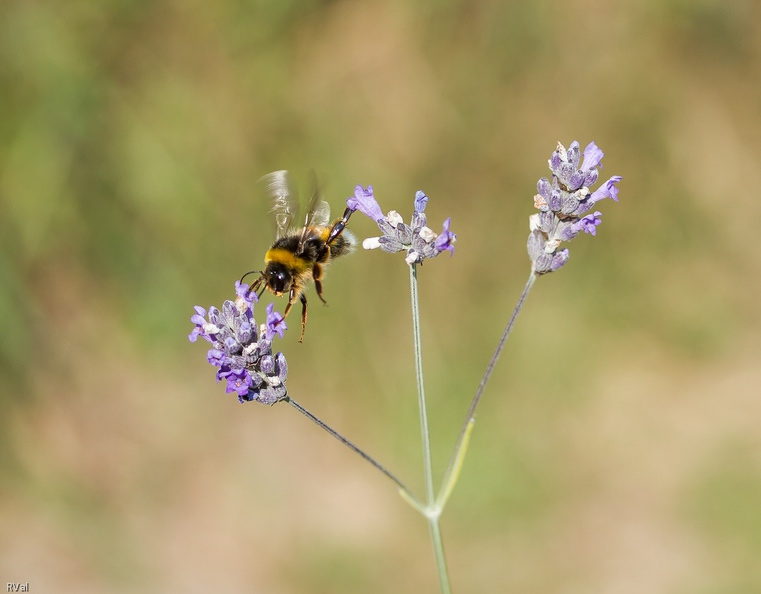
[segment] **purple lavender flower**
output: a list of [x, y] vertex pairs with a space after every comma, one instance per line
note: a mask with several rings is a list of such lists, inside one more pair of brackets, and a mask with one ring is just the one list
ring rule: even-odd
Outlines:
[[402, 216], [397, 211], [390, 211], [385, 217], [372, 193], [372, 185], [365, 190], [361, 186], [357, 186], [354, 197], [347, 199], [347, 207], [353, 210], [359, 210], [377, 223], [382, 233], [381, 237], [373, 237], [365, 239], [362, 244], [365, 249], [379, 249], [391, 253], [406, 251], [405, 261], [410, 265], [421, 263], [426, 259], [435, 257], [445, 250], [453, 254], [456, 235], [450, 231], [451, 217], [446, 220], [441, 234], [437, 234], [427, 226], [427, 218], [424, 212], [429, 198], [421, 191], [416, 192], [413, 207], [413, 213], [410, 224], [406, 224]]
[[530, 233], [527, 248], [535, 273], [540, 274], [556, 271], [568, 261], [569, 253], [567, 249], [558, 249], [561, 243], [572, 239], [582, 232], [596, 235], [596, 228], [601, 222], [600, 211], [585, 215], [599, 201], [609, 197], [618, 200], [618, 189], [616, 185], [622, 180], [621, 176], [612, 176], [595, 191], [591, 192], [590, 187], [596, 183], [604, 152], [592, 141], [581, 154], [579, 142], [573, 141], [567, 150], [560, 142], [548, 161], [552, 176], [551, 181], [546, 178], [540, 179], [537, 185], [537, 193], [534, 197], [534, 205], [540, 211], [530, 217]]
[[442, 231], [434, 241], [434, 247], [440, 251], [450, 251], [450, 255], [454, 255], [454, 246], [453, 244], [456, 239], [456, 235], [450, 231], [451, 217], [448, 217], [444, 222]]
[[361, 185], [357, 185], [355, 189], [355, 196], [347, 199], [347, 207], [354, 211], [358, 210], [376, 222], [383, 218], [383, 213], [373, 194], [373, 186], [368, 186], [365, 190]]
[[249, 285], [242, 283], [238, 280], [235, 281], [236, 300], [236, 304], [240, 310], [245, 311], [246, 308], [253, 308], [253, 304], [258, 301], [258, 297], [255, 291], [249, 291]]
[[194, 306], [196, 314], [191, 317], [191, 320], [196, 326], [188, 337], [191, 342], [196, 342], [199, 335], [211, 343], [209, 336], [212, 330], [206, 328], [207, 322], [205, 319], [206, 314], [206, 310], [199, 306]]
[[618, 200], [618, 189], [615, 184], [616, 184], [622, 180], [622, 176], [613, 176], [608, 180], [589, 197], [589, 207], [600, 200], [610, 197], [617, 202]]
[[276, 334], [282, 338], [287, 327], [283, 316], [278, 312], [274, 311], [274, 303], [270, 303], [266, 309], [267, 314], [266, 321], [264, 326], [266, 335], [268, 340], [272, 340]]
[[218, 372], [219, 379], [226, 379], [228, 383], [226, 389], [226, 393], [237, 393], [239, 397], [245, 400], [248, 395], [249, 390], [252, 384], [252, 378], [246, 369], [229, 369], [224, 371]]
[[580, 169], [582, 172], [586, 172], [596, 168], [600, 163], [605, 153], [593, 142], [591, 142], [586, 148], [583, 155], [583, 161]]
[[596, 226], [601, 224], [601, 214], [603, 214], [596, 210], [593, 214], [587, 215], [579, 220], [579, 221], [573, 224], [574, 228], [582, 230], [586, 233], [596, 236]]
[[414, 213], [423, 213], [429, 200], [429, 198], [420, 190], [415, 193], [414, 208]]
[[217, 381], [226, 380], [226, 393], [236, 393], [240, 402], [256, 400], [265, 404], [272, 404], [287, 397], [285, 382], [287, 375], [287, 363], [282, 353], [272, 354], [272, 340], [277, 333], [282, 337], [286, 328], [282, 316], [273, 310], [274, 304], [267, 307], [267, 321], [258, 328], [253, 313], [253, 306], [256, 298], [254, 293], [248, 294], [248, 285], [236, 283], [235, 288], [237, 296], [236, 301], [225, 301], [221, 310], [213, 306], [207, 311], [197, 305], [191, 320], [196, 326], [188, 337], [194, 343], [200, 335], [213, 346], [207, 353], [207, 361], [217, 369]]

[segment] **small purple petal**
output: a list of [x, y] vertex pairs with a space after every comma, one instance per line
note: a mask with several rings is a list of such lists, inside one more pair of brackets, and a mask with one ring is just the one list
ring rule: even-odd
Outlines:
[[544, 274], [552, 271], [552, 261], [553, 257], [552, 254], [542, 253], [536, 258], [533, 262], [534, 271], [539, 274]]
[[224, 352], [217, 349], [210, 349], [207, 354], [207, 359], [209, 363], [217, 367], [221, 367], [224, 365], [229, 364], [230, 360], [224, 353]]
[[414, 208], [414, 213], [422, 213], [425, 209], [429, 198], [420, 190], [415, 193]]
[[553, 221], [555, 228], [553, 234], [553, 239], [561, 241], [569, 241], [578, 235], [582, 228], [582, 226], [577, 223], [573, 223], [569, 221], [561, 221], [557, 222]]
[[264, 355], [260, 360], [260, 369], [266, 376], [271, 376], [275, 370], [275, 362], [274, 358], [270, 355]]
[[537, 230], [533, 230], [529, 235], [527, 246], [527, 250], [531, 261], [534, 262], [544, 253], [544, 249], [546, 242], [545, 238], [541, 231]]
[[622, 180], [622, 176], [613, 176], [596, 190], [589, 198], [587, 202], [587, 207], [590, 207], [597, 202], [608, 197], [612, 198], [616, 201], [618, 201], [618, 189], [615, 185]]
[[560, 145], [552, 154], [549, 160], [549, 166], [552, 172], [555, 173], [559, 170], [560, 167], [563, 162], [563, 156], [560, 150]]
[[549, 200], [552, 190], [551, 184], [547, 178], [543, 177], [538, 181], [537, 186], [537, 191], [545, 200]]
[[197, 326], [202, 327], [207, 323], [205, 319], [205, 318], [200, 315], [196, 314], [191, 317], [191, 322], [192, 322]]
[[570, 178], [576, 171], [575, 167], [569, 163], [563, 162], [560, 166], [556, 173], [558, 178], [564, 185], [568, 186]]
[[252, 382], [248, 370], [242, 369], [240, 370], [231, 371], [226, 378], [228, 383], [226, 389], [227, 394], [235, 392], [242, 397], [247, 395]]
[[566, 185], [569, 191], [574, 192], [580, 188], [583, 184], [586, 176], [583, 172], [579, 171], [574, 171], [570, 176], [567, 181]]
[[254, 337], [254, 331], [252, 326], [250, 322], [246, 319], [241, 321], [239, 326], [237, 329], [237, 338], [239, 342], [245, 345], [250, 343]]
[[276, 365], [278, 373], [278, 377], [282, 383], [286, 381], [288, 369], [287, 364], [285, 357], [282, 352], [278, 352], [275, 357], [276, 357]]
[[258, 395], [258, 400], [263, 404], [268, 405], [272, 405], [279, 401], [284, 399], [287, 395], [287, 392], [284, 386], [281, 385], [276, 387], [266, 387], [261, 390]]
[[394, 237], [388, 236], [383, 236], [378, 239], [378, 246], [384, 251], [388, 253], [395, 253], [401, 251], [405, 249], [404, 244]]
[[590, 142], [584, 151], [584, 157], [580, 169], [583, 173], [597, 167], [600, 163], [604, 155], [604, 152], [600, 150], [594, 142]]
[[241, 283], [238, 279], [234, 282], [235, 292], [238, 297], [245, 298], [249, 287], [249, 285], [245, 283]]
[[193, 315], [189, 320], [197, 326], [203, 326], [206, 322], [205, 317], [206, 313], [204, 309], [198, 306], [195, 307], [197, 313]]
[[538, 222], [539, 220], [538, 228], [545, 233], [550, 233], [552, 227], [555, 222], [556, 218], [554, 213], [548, 211], [538, 213]]
[[615, 184], [622, 180], [622, 176], [612, 176], [608, 182], [605, 183], [608, 185], [611, 198], [618, 203], [618, 189]]
[[567, 152], [567, 159], [570, 164], [575, 168], [577, 168], [581, 156], [580, 145], [578, 141], [574, 140], [570, 145]]
[[347, 199], [347, 207], [354, 211], [359, 210], [374, 221], [377, 221], [384, 218], [382, 211], [373, 194], [373, 186], [368, 186], [365, 190], [361, 185], [357, 185], [355, 189], [355, 196]]
[[585, 177], [583, 185], [589, 187], [590, 187], [596, 183], [599, 176], [599, 172], [597, 168], [587, 170]]
[[601, 212], [595, 211], [594, 213], [584, 217], [574, 224], [573, 227], [578, 234], [581, 230], [594, 236], [596, 235], [596, 226], [601, 224]]
[[242, 350], [240, 343], [237, 339], [231, 336], [228, 336], [224, 338], [223, 344], [225, 348], [227, 353], [233, 355], [239, 355]]
[[246, 304], [249, 309], [252, 308], [254, 303], [258, 301], [258, 298], [255, 291], [249, 291], [250, 286], [244, 283], [240, 283], [240, 281], [235, 281], [235, 290], [237, 298], [235, 302], [241, 301]]
[[267, 314], [266, 321], [266, 334], [267, 340], [272, 340], [276, 333], [282, 338], [287, 327], [283, 317], [280, 313], [274, 310], [274, 303], [270, 303], [266, 309]]
[[455, 249], [453, 244], [456, 240], [456, 235], [450, 231], [451, 217], [448, 217], [443, 224], [443, 229], [434, 242], [434, 247], [440, 251], [449, 251], [452, 256]]
[[569, 258], [569, 249], [564, 249], [555, 253], [552, 258], [552, 262], [550, 266], [551, 271], [556, 271], [566, 264]]
[[556, 212], [560, 211], [563, 207], [563, 195], [560, 189], [558, 188], [552, 191], [549, 198], [548, 203], [548, 207], [551, 211]]
[[195, 306], [194, 308], [196, 312], [190, 319], [196, 326], [188, 336], [189, 342], [196, 342], [198, 337], [201, 336], [208, 341], [212, 340], [205, 334], [204, 327], [207, 322], [205, 318], [206, 314], [206, 310], [199, 306]]

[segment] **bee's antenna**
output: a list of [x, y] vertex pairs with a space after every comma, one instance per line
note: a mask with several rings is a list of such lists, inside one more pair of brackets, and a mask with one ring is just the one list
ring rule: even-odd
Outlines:
[[242, 276], [239, 282], [242, 284], [244, 280], [248, 275], [253, 274], [263, 274], [263, 271], [259, 270], [254, 270], [246, 273]]
[[251, 285], [246, 293], [248, 295], [252, 293], [257, 291], [263, 280], [263, 271], [257, 270], [246, 272], [242, 277], [238, 283], [243, 284], [243, 280], [249, 275], [254, 274], [258, 274], [260, 275]]

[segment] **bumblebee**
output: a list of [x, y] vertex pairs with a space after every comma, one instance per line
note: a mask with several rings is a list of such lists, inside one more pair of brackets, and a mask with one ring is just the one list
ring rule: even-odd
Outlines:
[[273, 210], [276, 226], [276, 239], [264, 256], [264, 271], [252, 271], [260, 275], [252, 284], [249, 290], [261, 296], [265, 289], [277, 296], [288, 294], [288, 303], [282, 316], [286, 318], [298, 298], [302, 305], [301, 333], [299, 342], [303, 342], [307, 319], [307, 300], [304, 292], [307, 285], [313, 281], [318, 298], [323, 302], [327, 303], [323, 297], [323, 280], [325, 269], [331, 260], [352, 252], [356, 244], [354, 236], [345, 228], [353, 211], [347, 207], [342, 216], [330, 223], [330, 206], [321, 198], [321, 193], [315, 181], [313, 191], [301, 221], [298, 201], [289, 187], [287, 172], [283, 170], [270, 173], [260, 180], [266, 185], [266, 191], [273, 201]]

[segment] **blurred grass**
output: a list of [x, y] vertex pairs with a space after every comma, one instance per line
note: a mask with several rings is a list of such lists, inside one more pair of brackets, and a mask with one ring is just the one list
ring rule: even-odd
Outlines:
[[[36, 591], [198, 591], [220, 586], [229, 592], [434, 591], [435, 581], [425, 527], [367, 467], [287, 410], [238, 406], [215, 384], [199, 347], [186, 343], [192, 306], [217, 304], [230, 296], [234, 279], [259, 264], [272, 232], [255, 180], [272, 169], [318, 170], [335, 211], [358, 183], [373, 184], [383, 208], [408, 212], [416, 189], [426, 190], [432, 223], [452, 215], [458, 254], [427, 263], [421, 271], [424, 345], [437, 471], [442, 471], [465, 409], [527, 274], [525, 242], [533, 192], [556, 141], [595, 141], [606, 151], [604, 175], [622, 174], [621, 203], [606, 205], [600, 234], [573, 242], [569, 267], [536, 285], [483, 403], [468, 459], [444, 525], [456, 591], [572, 591], [725, 592], [758, 590], [761, 579], [753, 566], [760, 532], [750, 518], [759, 480], [758, 456], [759, 256], [753, 242], [761, 212], [752, 184], [759, 178], [761, 23], [758, 4], [748, 1], [394, 3], [308, 2], [8, 2], [0, 5], [0, 307], [4, 321], [0, 344], [0, 577], [31, 582]], [[304, 346], [285, 339], [292, 396], [359, 442], [419, 489], [419, 461], [405, 266], [379, 253], [359, 253], [331, 268], [325, 287], [330, 308], [314, 306]], [[351, 226], [359, 237], [375, 234], [371, 223], [355, 218]]]

